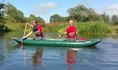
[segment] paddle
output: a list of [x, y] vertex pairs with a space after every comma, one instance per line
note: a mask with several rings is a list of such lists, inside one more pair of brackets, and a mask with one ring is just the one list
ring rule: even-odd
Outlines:
[[86, 41], [86, 38], [77, 38], [77, 39], [82, 41]]
[[[27, 27], [27, 22], [26, 24], [23, 36], [25, 36], [25, 32]], [[23, 47], [23, 40], [25, 39], [22, 39], [21, 47], [22, 45]]]
[[[80, 40], [80, 41], [86, 41], [87, 39], [86, 38], [76, 38], [77, 40]], [[65, 37], [65, 38], [68, 38], [68, 37]], [[63, 36], [64, 37], [64, 36]], [[61, 37], [60, 38], [61, 38]]]

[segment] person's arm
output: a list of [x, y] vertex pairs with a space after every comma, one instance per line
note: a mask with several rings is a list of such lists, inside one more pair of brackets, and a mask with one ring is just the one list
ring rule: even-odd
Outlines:
[[25, 36], [22, 37], [25, 38], [29, 36], [34, 32], [32, 31]]
[[69, 33], [69, 28], [67, 28], [67, 30], [61, 35], [58, 36], [61, 37], [63, 37], [61, 36], [67, 35], [68, 31]]
[[27, 24], [32, 27], [34, 26], [28, 23]]
[[61, 37], [68, 34], [66, 33], [68, 32], [65, 32], [61, 35], [58, 36]]

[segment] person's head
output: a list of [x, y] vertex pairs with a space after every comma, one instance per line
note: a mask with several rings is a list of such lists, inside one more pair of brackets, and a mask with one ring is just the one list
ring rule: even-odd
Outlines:
[[73, 26], [74, 21], [72, 20], [70, 20], [68, 24], [69, 26]]
[[35, 25], [37, 25], [37, 21], [35, 20], [33, 20], [32, 24]]

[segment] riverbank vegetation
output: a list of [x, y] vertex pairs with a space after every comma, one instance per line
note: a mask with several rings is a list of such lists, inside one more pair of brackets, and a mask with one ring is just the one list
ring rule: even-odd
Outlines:
[[[106, 23], [104, 23], [96, 21], [90, 21], [88, 22], [74, 23], [74, 27], [75, 25], [78, 33], [87, 34], [99, 34], [112, 33], [112, 34], [116, 32], [111, 28], [111, 26]], [[56, 24], [58, 25], [51, 24], [47, 26], [46, 25], [45, 31], [48, 32], [65, 32], [67, 29], [68, 26], [69, 28], [68, 23], [62, 23], [60, 24]]]
[[[74, 23], [74, 27], [75, 25], [78, 33], [87, 34], [104, 34], [108, 33], [112, 34], [116, 33], [114, 29], [117, 27], [115, 26], [110, 26], [109, 24], [96, 21], [90, 21], [88, 22]], [[63, 23], [58, 22], [54, 23], [51, 23], [47, 24], [43, 23], [37, 23], [40, 24], [42, 27], [44, 32], [61, 32], [62, 33], [66, 31], [66, 30], [68, 26], [69, 28], [68, 23]], [[4, 25], [13, 31], [24, 31], [25, 25], [27, 24], [23, 23], [19, 23], [15, 24], [17, 23], [13, 23], [11, 24], [7, 23]], [[33, 27], [27, 26], [27, 30], [25, 31], [29, 32], [33, 29], [31, 28]]]
[[[60, 16], [59, 14], [55, 14], [51, 16], [50, 17], [50, 23], [45, 23], [45, 22], [39, 15], [38, 17], [32, 14], [31, 13], [29, 17], [24, 17], [24, 13], [16, 8], [16, 7], [9, 3], [5, 4], [4, 3], [0, 4], [0, 13], [1, 11], [0, 16], [0, 31], [24, 31], [24, 28], [26, 24], [26, 22], [31, 23], [32, 23], [33, 20], [37, 20], [42, 27], [44, 32], [65, 32], [68, 26], [68, 21], [70, 20], [74, 20], [74, 27], [75, 25], [78, 33], [89, 34], [104, 34], [108, 33], [112, 34], [116, 33], [115, 30], [117, 30], [117, 27], [115, 27], [117, 24], [118, 26], [118, 17], [117, 15], [113, 15], [110, 20], [110, 18], [109, 15], [104, 14], [106, 13], [101, 14], [97, 14], [92, 8], [87, 8], [83, 5], [79, 5], [73, 8], [69, 8], [67, 11], [69, 15], [65, 17]], [[29, 25], [27, 28], [27, 32], [31, 31], [32, 29]], [[112, 25], [116, 25], [114, 26]]]

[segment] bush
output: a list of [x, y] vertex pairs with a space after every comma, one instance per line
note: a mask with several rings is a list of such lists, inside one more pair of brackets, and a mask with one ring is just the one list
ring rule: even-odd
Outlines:
[[113, 24], [116, 25], [118, 25], [118, 19], [114, 20]]
[[[74, 26], [76, 26], [76, 29], [78, 33], [87, 34], [97, 34], [110, 33], [114, 33], [114, 31], [107, 23], [103, 23], [98, 21], [94, 22], [96, 21], [89, 21], [89, 22], [75, 23], [74, 22]], [[60, 23], [62, 24], [57, 24], [53, 25], [55, 24], [51, 24], [49, 25], [48, 23], [48, 25], [45, 29], [44, 31], [49, 32], [65, 32], [67, 28], [68, 27], [69, 27], [67, 23]]]

